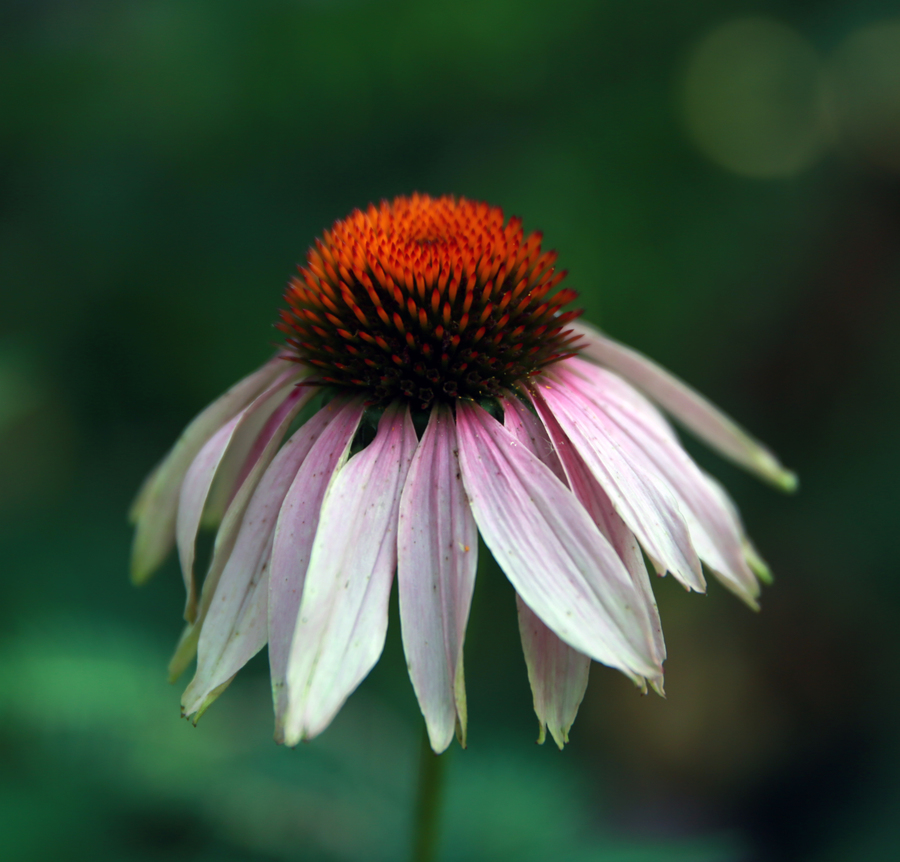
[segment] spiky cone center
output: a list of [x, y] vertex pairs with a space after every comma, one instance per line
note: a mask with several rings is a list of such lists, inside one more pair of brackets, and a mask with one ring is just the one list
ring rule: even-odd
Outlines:
[[505, 220], [501, 209], [461, 198], [414, 195], [353, 212], [335, 224], [307, 253], [307, 263], [289, 283], [278, 327], [286, 334], [295, 359], [313, 370], [312, 382], [366, 391], [375, 403], [402, 397], [421, 409], [438, 400], [492, 398], [576, 352], [578, 337], [566, 326], [582, 312], [562, 309], [578, 295], [573, 289], [557, 289], [566, 272], [555, 272], [556, 251], [541, 252], [541, 233], [524, 234], [520, 218]]

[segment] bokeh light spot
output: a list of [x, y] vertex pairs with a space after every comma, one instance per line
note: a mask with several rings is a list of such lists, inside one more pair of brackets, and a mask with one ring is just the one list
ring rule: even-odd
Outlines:
[[841, 136], [854, 148], [875, 164], [900, 173], [900, 18], [894, 18], [865, 27], [851, 34], [835, 53], [829, 66], [829, 98]]
[[764, 178], [793, 175], [813, 163], [826, 141], [820, 63], [812, 46], [790, 28], [771, 19], [747, 18], [729, 22], [712, 31], [695, 45], [689, 58], [683, 82], [683, 118], [692, 140], [710, 159], [725, 168], [745, 176]]

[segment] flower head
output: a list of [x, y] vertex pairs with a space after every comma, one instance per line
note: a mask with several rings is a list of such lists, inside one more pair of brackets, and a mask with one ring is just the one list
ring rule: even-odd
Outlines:
[[505, 221], [501, 209], [468, 201], [415, 195], [352, 214], [334, 225], [308, 254], [307, 265], [291, 283], [285, 297], [291, 310], [282, 312], [282, 328], [299, 361], [308, 367], [317, 381], [361, 392], [384, 403], [399, 397], [425, 409], [436, 400], [495, 397], [558, 360], [573, 355], [572, 344], [578, 336], [565, 328], [580, 312], [560, 310], [578, 295], [570, 289], [552, 293], [567, 273], [555, 273], [556, 251], [541, 252], [541, 233], [524, 237], [520, 219]]
[[[663, 638], [644, 555], [659, 576], [669, 572], [690, 590], [705, 590], [704, 567], [753, 607], [766, 569], [745, 536], [735, 508], [722, 488], [692, 461], [655, 403], [731, 459], [786, 488], [795, 480], [769, 452], [695, 392], [644, 357], [576, 320], [578, 312], [563, 309], [577, 294], [559, 286], [555, 252], [541, 252], [541, 234], [524, 235], [519, 219], [505, 220], [499, 209], [461, 199], [412, 196], [353, 213], [319, 239], [288, 289], [279, 327], [289, 336], [284, 350], [201, 412], [149, 478], [135, 501], [134, 579], [144, 581], [176, 544], [187, 590], [186, 629], [171, 664], [173, 678], [197, 655], [197, 670], [183, 697], [184, 714], [199, 716], [254, 654], [268, 643], [277, 739], [292, 744], [320, 733], [379, 658], [384, 643], [392, 581], [397, 575], [403, 643], [410, 675], [435, 751], [444, 750], [455, 734], [465, 744], [467, 722], [462, 650], [476, 572], [478, 533], [515, 588], [523, 648], [541, 730], [563, 745], [583, 695], [591, 659], [621, 670], [639, 686], [662, 690]], [[197, 600], [194, 570], [195, 541], [201, 521], [220, 521], [212, 557]], [[282, 444], [301, 410], [319, 408]]]

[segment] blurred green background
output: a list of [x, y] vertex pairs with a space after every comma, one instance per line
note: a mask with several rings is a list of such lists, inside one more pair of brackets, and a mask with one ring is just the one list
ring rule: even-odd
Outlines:
[[900, 859], [896, 672], [898, 484], [900, 477], [900, 20], [895, 3], [860, 0], [604, 0], [460, 0], [453, 4], [364, 0], [136, 1], [6, 0], [0, 8], [0, 839], [6, 860], [394, 860], [406, 855], [421, 721], [405, 672], [395, 615], [382, 662], [323, 736], [293, 752], [274, 746], [265, 654], [255, 659], [195, 729], [178, 717], [180, 688], [165, 683], [167, 657], [181, 629], [182, 588], [174, 559], [143, 591], [128, 584], [128, 504], [140, 481], [199, 408], [269, 355], [282, 288], [317, 233], [356, 206], [414, 190], [461, 194], [500, 205], [557, 248], [591, 320], [677, 371], [770, 444], [802, 478], [798, 496], [781, 497], [689, 442], [700, 462], [725, 481], [777, 577], [756, 616], [714, 583], [707, 597], [688, 596], [669, 579], [657, 583], [668, 647], [667, 700], [639, 696], [624, 677], [597, 665], [568, 748], [538, 747], [510, 586], [487, 559], [480, 572], [466, 650], [470, 749], [450, 751], [441, 859], [600, 862]]

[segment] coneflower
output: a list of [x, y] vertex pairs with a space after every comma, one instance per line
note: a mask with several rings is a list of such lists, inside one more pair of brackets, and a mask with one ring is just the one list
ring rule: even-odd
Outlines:
[[[767, 573], [724, 490], [692, 462], [659, 407], [726, 456], [785, 489], [796, 481], [766, 449], [695, 392], [654, 363], [577, 320], [580, 312], [564, 310], [577, 297], [555, 269], [556, 252], [542, 252], [539, 232], [524, 236], [521, 221], [481, 202], [415, 195], [354, 212], [322, 234], [287, 290], [279, 327], [288, 337], [279, 354], [202, 411], [147, 480], [135, 503], [134, 579], [143, 582], [176, 544], [187, 590], [187, 627], [173, 659], [171, 673], [178, 676], [196, 653], [198, 668], [183, 697], [184, 714], [199, 716], [247, 661], [268, 643], [277, 739], [292, 745], [321, 733], [378, 659], [384, 647], [391, 587], [396, 572], [403, 643], [409, 671], [434, 752], [444, 751], [455, 732], [464, 746], [467, 720], [462, 653], [476, 570], [478, 533], [516, 590], [521, 637], [540, 728], [563, 746], [583, 696], [591, 659], [618, 669], [642, 687], [662, 688], [665, 647], [644, 556], [658, 575], [669, 573], [690, 590], [705, 590], [704, 567], [752, 607]], [[201, 521], [221, 519], [199, 599], [195, 587], [195, 541]], [[319, 408], [282, 444], [296, 416], [318, 399]]]

